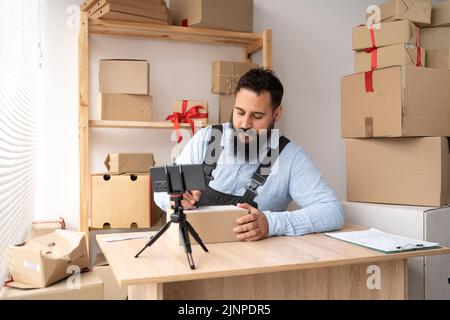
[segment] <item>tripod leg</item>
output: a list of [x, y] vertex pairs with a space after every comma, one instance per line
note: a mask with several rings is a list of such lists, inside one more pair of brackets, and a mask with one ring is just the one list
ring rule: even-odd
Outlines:
[[207, 248], [198, 234], [192, 226], [187, 220], [186, 223], [187, 230], [197, 242], [203, 249], [205, 252], [209, 252]]
[[190, 243], [189, 235], [185, 225], [186, 221], [180, 223], [179, 227], [179, 231], [181, 239], [183, 243], [184, 248], [191, 270], [195, 270], [195, 266], [192, 255], [192, 249]]
[[139, 253], [136, 254], [135, 258], [138, 258], [143, 251], [148, 247], [150, 246], [159, 239], [164, 232], [169, 228], [172, 222], [170, 221], [164, 225], [164, 226], [156, 235], [150, 238], [150, 240]]

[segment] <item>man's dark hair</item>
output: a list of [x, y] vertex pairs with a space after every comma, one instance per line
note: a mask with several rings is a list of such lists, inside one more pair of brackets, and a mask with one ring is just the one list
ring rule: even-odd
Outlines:
[[274, 110], [281, 105], [283, 97], [284, 91], [283, 85], [274, 72], [268, 69], [262, 68], [256, 68], [258, 69], [253, 69], [248, 72], [241, 77], [237, 85], [236, 94], [242, 89], [247, 89], [254, 92], [259, 96], [261, 94], [265, 92], [269, 93], [271, 97], [271, 101], [273, 109]]

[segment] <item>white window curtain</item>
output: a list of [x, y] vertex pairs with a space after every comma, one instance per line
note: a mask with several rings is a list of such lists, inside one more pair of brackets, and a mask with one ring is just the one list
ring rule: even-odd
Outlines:
[[34, 216], [35, 202], [35, 176], [37, 123], [38, 89], [38, 79], [40, 67], [40, 8], [41, 4], [39, 0], [0, 0], [0, 281], [3, 282], [7, 275], [8, 269], [6, 250], [9, 245], [19, 243], [23, 241], [28, 231]]

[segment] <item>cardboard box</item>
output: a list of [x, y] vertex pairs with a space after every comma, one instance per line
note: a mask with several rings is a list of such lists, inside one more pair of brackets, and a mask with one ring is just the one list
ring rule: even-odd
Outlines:
[[152, 153], [146, 154], [117, 153], [110, 153], [107, 157], [104, 163], [110, 174], [115, 174], [138, 173], [148, 173], [151, 167], [155, 165], [154, 157]]
[[135, 121], [152, 122], [152, 112], [153, 100], [152, 96], [144, 95], [113, 94], [112, 94], [100, 93], [99, 96], [99, 116], [100, 120], [127, 121]]
[[183, 25], [191, 27], [202, 28], [220, 29], [227, 30], [245, 32], [253, 32], [253, 0], [170, 0], [170, 7], [175, 25]]
[[342, 106], [341, 116], [342, 120], [342, 137], [347, 138], [390, 137], [450, 136], [450, 91], [448, 90], [450, 81], [450, 71], [437, 69], [403, 66], [373, 71], [373, 84], [375, 92], [366, 92], [365, 83], [365, 74], [361, 73], [343, 77], [341, 82]]
[[[49, 287], [45, 288], [26, 290], [19, 289], [8, 287], [3, 288], [0, 293], [0, 300], [103, 300], [104, 294], [103, 284], [100, 278], [95, 275], [93, 271], [74, 275], [67, 279], [58, 282]], [[80, 277], [79, 283], [76, 277]]]
[[[410, 206], [388, 205], [346, 202], [342, 202], [342, 207], [345, 213], [345, 224], [353, 224], [370, 228], [376, 228], [385, 232], [420, 240], [431, 242], [438, 242], [441, 246], [450, 247], [450, 241], [450, 207], [438, 208]], [[408, 271], [407, 275], [408, 279], [407, 287], [409, 300], [446, 300], [450, 295], [450, 286], [446, 280], [449, 275], [450, 255], [419, 257], [408, 259]]]
[[434, 4], [432, 8], [432, 12], [431, 25], [433, 27], [445, 27], [445, 26], [449, 27], [450, 25], [450, 0]]
[[[399, 44], [408, 43], [415, 45], [417, 44], [419, 31], [418, 27], [409, 21], [403, 20], [404, 21], [399, 21], [387, 23], [383, 23], [381, 29], [374, 29], [375, 43], [378, 48]], [[373, 47], [371, 37], [371, 30], [366, 26], [360, 26], [353, 29], [353, 43], [352, 47], [354, 51], [361, 51]]]
[[450, 48], [450, 27], [440, 27], [438, 28], [427, 28], [421, 29], [421, 46], [428, 50], [431, 50], [445, 48]]
[[450, 69], [450, 48], [443, 48], [445, 49], [427, 50], [426, 65], [427, 67], [432, 68], [446, 69]]
[[91, 227], [100, 229], [105, 228], [147, 228], [151, 227], [151, 211], [152, 192], [150, 178], [149, 174], [132, 174], [120, 175], [99, 174], [91, 176]]
[[231, 118], [235, 105], [236, 96], [234, 95], [220, 95], [219, 98], [219, 109], [220, 123], [225, 123], [230, 122]]
[[24, 244], [14, 246], [10, 246], [7, 250], [7, 254], [9, 258], [9, 270], [14, 282], [7, 284], [11, 287], [24, 289], [39, 288], [44, 288], [67, 277], [71, 274], [70, 267], [77, 266], [82, 270], [89, 266], [89, 258], [87, 252], [87, 246], [84, 233], [64, 230], [57, 230], [52, 233], [36, 238]]
[[[247, 210], [233, 206], [208, 206], [206, 207], [202, 207], [196, 210], [188, 210], [184, 211], [186, 215], [187, 221], [191, 224], [205, 244], [235, 242], [239, 241], [234, 234], [233, 229], [236, 225], [236, 220], [239, 218], [248, 214]], [[180, 245], [182, 244], [179, 234], [179, 224], [172, 224], [167, 233], [168, 237]], [[191, 244], [198, 244], [191, 236], [190, 238]]]
[[216, 94], [233, 95], [236, 93], [236, 88], [239, 81], [242, 76], [246, 73], [252, 69], [260, 67], [258, 64], [251, 63], [237, 62], [217, 61], [212, 63], [212, 93]]
[[[168, 18], [169, 17], [168, 10], [164, 4], [156, 4], [143, 1], [135, 1], [113, 0], [101, 0], [98, 2], [101, 6], [102, 12], [103, 13], [95, 15], [95, 18], [107, 18], [109, 14], [114, 13], [118, 13], [131, 15], [159, 20], [163, 23], [167, 24]], [[139, 5], [136, 7], [135, 5]]]
[[[185, 111], [189, 111], [191, 108], [195, 108], [196, 106], [200, 106], [204, 108], [205, 109], [198, 110], [199, 114], [208, 114], [208, 102], [207, 100], [176, 100], [173, 107], [173, 112], [183, 113], [183, 106], [185, 102], [186, 101], [187, 101], [186, 107]], [[205, 126], [208, 122], [208, 117], [202, 119], [201, 118], [195, 119], [197, 118], [191, 118], [194, 122], [199, 121]]]
[[120, 286], [116, 279], [110, 266], [108, 265], [101, 266], [95, 266], [93, 271], [96, 276], [101, 279], [103, 283], [104, 293], [104, 300], [126, 300], [128, 295], [128, 291], [126, 286]]
[[[397, 45], [384, 47], [377, 49], [376, 53], [359, 52], [355, 52], [355, 73], [366, 72], [372, 70], [372, 55], [376, 54], [377, 58], [377, 69], [382, 69], [395, 66], [410, 65], [416, 66], [418, 62], [418, 49], [416, 46], [409, 44], [399, 44]], [[421, 64], [425, 65], [426, 51], [422, 47], [420, 53]]]
[[33, 222], [29, 232], [25, 241], [26, 242], [28, 242], [35, 238], [51, 233], [58, 229], [65, 229], [65, 222], [63, 218], [59, 218], [59, 219], [51, 221], [35, 221]]
[[147, 61], [139, 60], [113, 60], [100, 60], [99, 87], [99, 91], [102, 93], [115, 93], [126, 94], [149, 95], [149, 73], [150, 66]]
[[431, 24], [431, 18], [432, 0], [389, 0], [380, 5], [381, 13], [381, 23], [390, 22], [400, 20], [406, 20], [414, 22], [417, 25], [421, 27], [428, 26]]
[[442, 206], [450, 201], [450, 151], [448, 138], [430, 137], [431, 138], [373, 139], [351, 139], [347, 141], [347, 201], [425, 206]]
[[[137, 15], [129, 12], [138, 12], [142, 9], [137, 9], [126, 6], [112, 4], [106, 3], [105, 5], [91, 15], [90, 18], [95, 19], [103, 19], [124, 21], [141, 22], [162, 25], [168, 25], [169, 17], [167, 14], [165, 20], [157, 18], [149, 17], [151, 14], [142, 12], [140, 13], [144, 15]], [[120, 10], [126, 10], [126, 12], [114, 11], [119, 9], [116, 7], [120, 7]], [[154, 15], [160, 15], [158, 14], [153, 14]]]

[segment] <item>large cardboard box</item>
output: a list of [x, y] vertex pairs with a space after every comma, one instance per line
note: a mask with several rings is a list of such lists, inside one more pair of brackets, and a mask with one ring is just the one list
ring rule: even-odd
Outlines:
[[[194, 122], [200, 121], [205, 126], [208, 122], [208, 100], [178, 100], [174, 102], [173, 108], [173, 112], [184, 114], [191, 114], [190, 118]], [[202, 118], [194, 116], [192, 116], [191, 112], [196, 110], [192, 109], [197, 107], [202, 107], [197, 109], [199, 115], [203, 115]], [[187, 120], [186, 116], [183, 120]]]
[[450, 48], [450, 27], [437, 27], [435, 28], [427, 28], [421, 29], [421, 46], [428, 50], [431, 50], [445, 48]]
[[9, 270], [14, 282], [9, 283], [9, 286], [23, 289], [40, 288], [44, 288], [69, 276], [72, 272], [70, 269], [75, 266], [82, 270], [89, 266], [89, 258], [87, 252], [87, 246], [84, 233], [64, 230], [55, 230], [54, 232], [34, 239], [21, 245], [11, 246], [7, 249], [7, 254], [9, 258]]
[[149, 72], [150, 66], [147, 61], [139, 60], [111, 60], [100, 60], [99, 85], [99, 91], [102, 93], [115, 93], [126, 94], [149, 95]]
[[406, 20], [414, 22], [417, 25], [422, 27], [431, 25], [431, 20], [432, 0], [388, 0], [381, 5], [380, 4], [381, 14], [381, 23], [402, 20]]
[[99, 93], [99, 116], [100, 120], [127, 121], [133, 121], [152, 122], [152, 112], [153, 100], [152, 96], [143, 95], [115, 94]]
[[434, 4], [432, 8], [432, 12], [431, 25], [433, 27], [439, 27], [450, 26], [450, 0], [435, 4]]
[[28, 242], [35, 238], [51, 233], [58, 229], [65, 229], [65, 222], [63, 218], [58, 219], [46, 221], [35, 221], [33, 222], [29, 232], [28, 233], [25, 242]]
[[236, 96], [234, 95], [220, 95], [219, 98], [219, 117], [220, 123], [225, 123], [230, 122], [231, 118], [235, 105]]
[[[348, 202], [342, 202], [342, 207], [345, 213], [346, 223], [354, 224], [370, 228], [376, 228], [382, 231], [428, 242], [438, 242], [441, 246], [450, 247], [450, 207], [438, 208], [411, 206], [389, 205]], [[420, 257], [408, 259], [408, 300], [415, 300], [422, 299], [431, 300], [447, 300], [450, 296], [450, 286], [447, 280], [449, 276], [450, 259], [450, 255], [441, 255], [437, 256]]]
[[[234, 234], [233, 229], [236, 225], [236, 220], [239, 218], [248, 214], [247, 210], [233, 206], [208, 206], [193, 210], [188, 210], [184, 211], [186, 215], [187, 221], [191, 224], [205, 244], [233, 242], [239, 241]], [[172, 224], [167, 233], [168, 237], [180, 245], [182, 245], [179, 233], [179, 224]], [[198, 244], [191, 236], [190, 239], [191, 244]]]
[[382, 69], [395, 66], [410, 65], [416, 66], [418, 63], [418, 59], [424, 66], [425, 62], [426, 51], [422, 48], [420, 48], [420, 57], [417, 46], [405, 43], [391, 46], [383, 47], [376, 50], [376, 52], [368, 53], [364, 51], [358, 52], [355, 53], [355, 73], [366, 72], [372, 70], [372, 55], [376, 53], [377, 65], [377, 69]]
[[95, 266], [93, 271], [96, 276], [101, 279], [103, 283], [104, 291], [104, 300], [126, 300], [128, 295], [128, 291], [126, 286], [120, 286], [116, 279], [110, 266], [108, 265], [98, 265], [100, 266]]
[[[399, 44], [406, 43], [417, 45], [419, 37], [418, 36], [420, 32], [417, 26], [413, 22], [405, 20], [387, 23], [383, 23], [381, 29], [374, 29], [375, 43], [377, 48]], [[360, 26], [353, 29], [353, 42], [352, 47], [354, 51], [361, 51], [373, 47], [371, 35], [371, 30], [366, 26]]]
[[427, 49], [426, 65], [427, 67], [432, 68], [446, 69], [450, 69], [450, 48], [442, 48], [444, 49], [428, 50]]
[[348, 139], [347, 144], [347, 201], [360, 202], [428, 206], [441, 206], [450, 202], [450, 151], [448, 138], [432, 137], [427, 138], [375, 139]]
[[237, 62], [217, 61], [212, 63], [212, 93], [217, 94], [229, 95], [233, 95], [236, 93], [236, 89], [238, 82], [243, 75], [252, 69], [260, 67], [258, 64], [251, 63]]
[[129, 174], [123, 175], [95, 174], [91, 176], [91, 227], [99, 229], [106, 228], [147, 228], [151, 227], [151, 215], [152, 191], [150, 177], [148, 174]]
[[0, 291], [0, 300], [103, 300], [104, 296], [103, 281], [93, 273], [95, 272], [85, 272], [87, 273], [76, 274], [71, 276], [67, 279], [58, 282], [49, 287], [45, 288], [27, 290], [5, 287]]
[[246, 32], [253, 32], [253, 0], [170, 0], [170, 7], [173, 19], [175, 25], [181, 25], [199, 28], [207, 28]]
[[110, 153], [107, 157], [104, 163], [110, 174], [140, 173], [148, 173], [151, 167], [155, 166], [154, 155], [150, 153], [148, 154], [117, 153]]
[[342, 106], [341, 114], [342, 122], [342, 137], [347, 138], [390, 137], [450, 136], [450, 92], [449, 88], [450, 78], [450, 71], [446, 70], [416, 67], [412, 66], [403, 66], [373, 71], [373, 82], [374, 92], [366, 92], [365, 81], [365, 74], [361, 73], [343, 77], [341, 82]]

